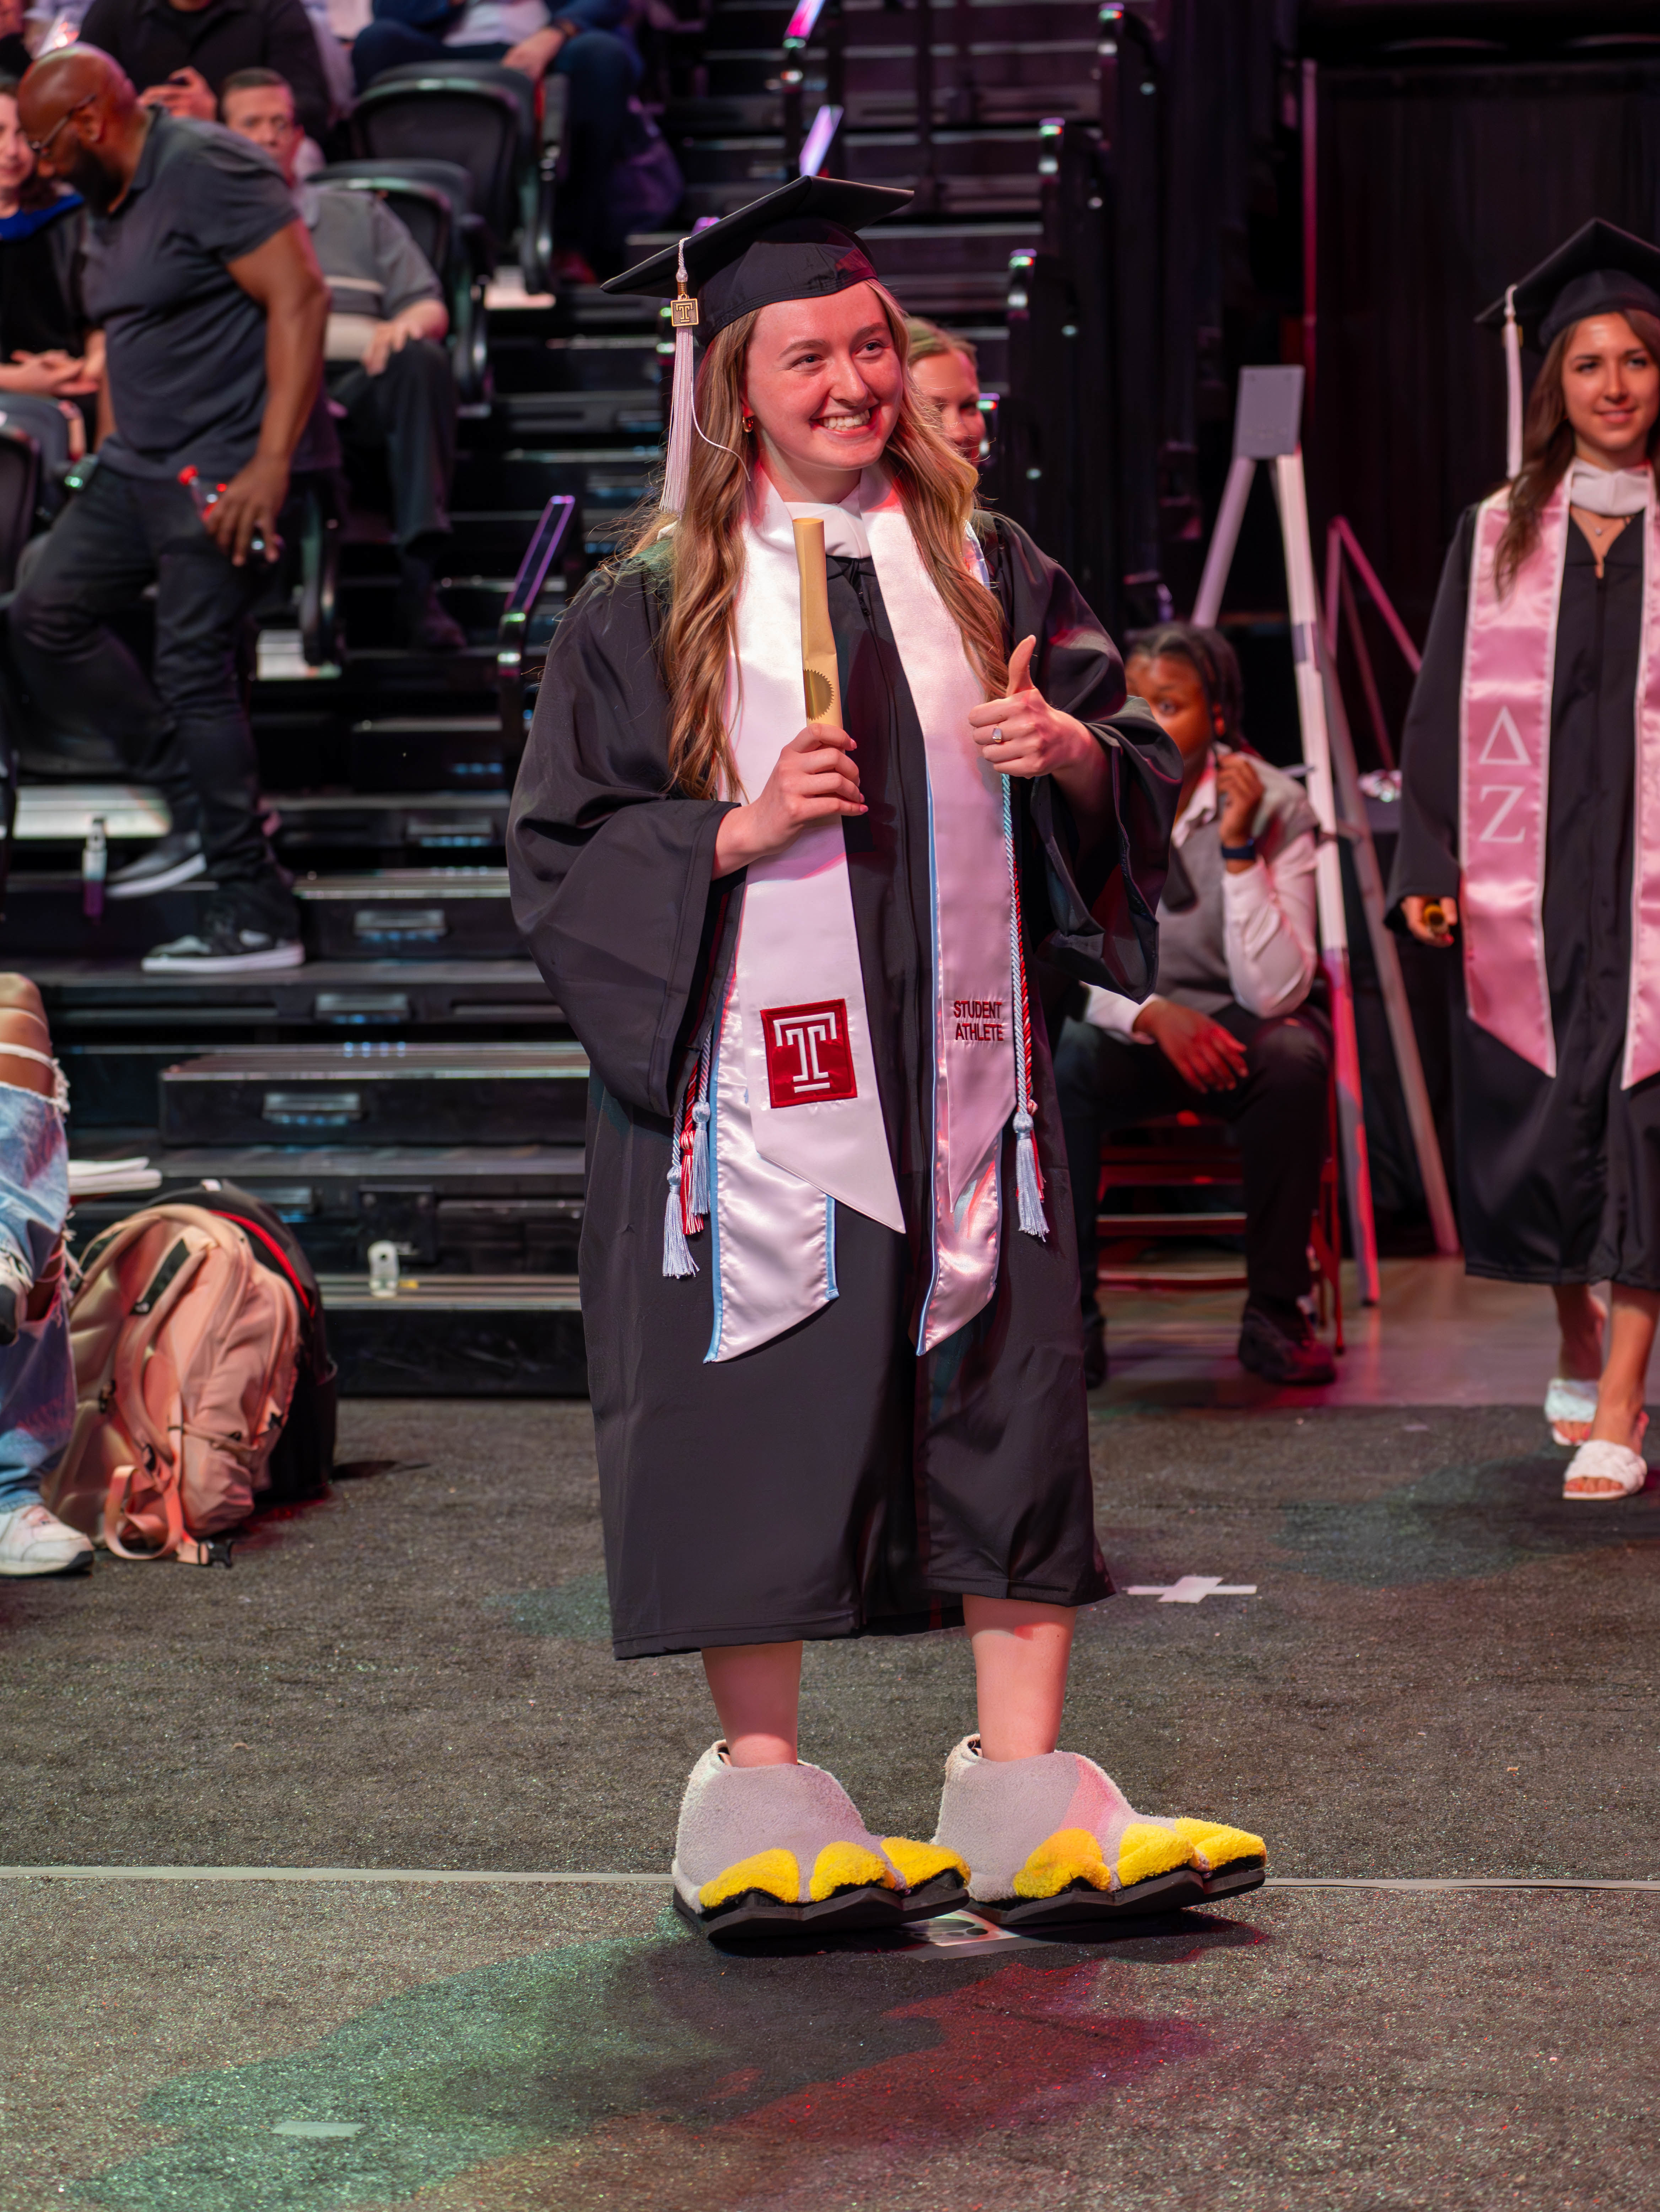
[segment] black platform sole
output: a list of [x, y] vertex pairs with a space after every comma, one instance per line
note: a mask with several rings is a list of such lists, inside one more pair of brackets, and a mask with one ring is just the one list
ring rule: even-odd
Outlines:
[[1212, 1902], [1245, 1893], [1263, 1887], [1266, 1878], [1266, 1862], [1263, 1857], [1232, 1862], [1214, 1874], [1201, 1875], [1204, 1899]]
[[843, 1890], [827, 1899], [805, 1905], [787, 1905], [763, 1891], [749, 1890], [710, 1913], [687, 1903], [676, 1888], [673, 1896], [674, 1909], [688, 1924], [713, 1940], [751, 1935], [820, 1934], [900, 1929], [906, 1918], [906, 1895], [875, 1886]]
[[912, 1923], [964, 1910], [978, 1910], [972, 1905], [966, 1884], [954, 1870], [948, 1869], [927, 1881], [912, 1888], [902, 1899], [901, 1920]]
[[1018, 1932], [1032, 1932], [1106, 1922], [1118, 1923], [1149, 1915], [1160, 1915], [1204, 1904], [1208, 1893], [1195, 1869], [1187, 1867], [1112, 1892], [1100, 1891], [1083, 1882], [1074, 1883], [1049, 1899], [1016, 1899], [991, 1903], [972, 1900], [966, 1908], [997, 1925]]

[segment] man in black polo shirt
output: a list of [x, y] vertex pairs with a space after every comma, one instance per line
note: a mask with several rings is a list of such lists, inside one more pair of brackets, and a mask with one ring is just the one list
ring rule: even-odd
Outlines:
[[280, 71], [292, 87], [300, 125], [313, 138], [320, 140], [330, 119], [330, 100], [315, 31], [301, 0], [93, 0], [80, 27], [81, 41], [110, 54], [144, 98], [199, 121], [217, 119], [217, 100], [226, 78], [239, 71], [260, 66]]
[[[199, 933], [158, 948], [144, 962], [147, 971], [230, 974], [301, 964], [297, 908], [260, 828], [257, 763], [235, 674], [235, 639], [257, 578], [257, 538], [272, 556], [292, 460], [318, 391], [329, 295], [282, 178], [259, 151], [221, 129], [139, 106], [130, 82], [108, 57], [80, 45], [37, 63], [20, 88], [20, 118], [45, 173], [64, 177], [88, 204], [83, 292], [89, 320], [105, 331], [112, 414], [91, 481], [60, 516], [25, 575], [8, 617], [13, 651], [27, 687], [64, 726], [101, 729], [159, 781], [188, 827], [193, 809], [203, 860], [217, 887]], [[155, 584], [153, 684], [102, 619], [134, 604]], [[198, 501], [224, 486], [203, 513]]]

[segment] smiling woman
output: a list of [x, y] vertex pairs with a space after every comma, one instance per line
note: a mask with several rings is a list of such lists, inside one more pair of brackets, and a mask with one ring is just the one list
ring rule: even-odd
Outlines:
[[[79, 292], [78, 267], [84, 238], [80, 197], [42, 178], [19, 120], [16, 80], [0, 77], [0, 393], [33, 394], [53, 402], [96, 395], [97, 376], [88, 366], [86, 319]], [[80, 424], [80, 416], [73, 407], [64, 410]]]
[[[966, 1885], [990, 1911], [1055, 1917], [1190, 1898], [1260, 1878], [1261, 1844], [1142, 1822], [1097, 1766], [1056, 1747], [1075, 1608], [1109, 1588], [1094, 1540], [1068, 1179], [1033, 960], [1142, 996], [1151, 980], [1151, 923], [1179, 773], [1173, 749], [1126, 690], [1118, 654], [1070, 582], [1014, 525], [974, 511], [974, 478], [906, 375], [906, 325], [855, 234], [906, 195], [803, 179], [614, 283], [655, 296], [676, 285], [681, 341], [706, 340], [694, 385], [681, 359], [663, 498], [627, 559], [587, 586], [558, 630], [515, 799], [509, 850], [517, 917], [596, 1070], [582, 1283], [616, 1656], [700, 1650], [724, 1733], [688, 1783], [674, 1869], [680, 1910], [711, 1931], [770, 1920], [869, 1926], [947, 1910]], [[833, 1777], [797, 1759], [802, 1640], [912, 1632], [960, 1620], [973, 1640], [980, 1733], [954, 1752], [933, 1844], [872, 1834]], [[803, 652], [833, 632], [840, 719], [806, 720]]]
[[[1527, 409], [1521, 467], [1514, 481], [1465, 515], [1445, 567], [1404, 738], [1402, 830], [1391, 896], [1415, 938], [1445, 949], [1460, 936], [1464, 1008], [1454, 1028], [1460, 1223], [1471, 1273], [1553, 1286], [1562, 1341], [1545, 1409], [1559, 1442], [1579, 1443], [1564, 1491], [1576, 1499], [1624, 1495], [1643, 1486], [1644, 1383], [1660, 1310], [1660, 697], [1651, 670], [1660, 629], [1660, 511], [1654, 470], [1660, 434], [1660, 249], [1595, 221], [1512, 292], [1517, 321], [1546, 356]], [[1591, 1286], [1613, 1282], [1612, 1321]], [[1504, 301], [1481, 319], [1502, 323]]]

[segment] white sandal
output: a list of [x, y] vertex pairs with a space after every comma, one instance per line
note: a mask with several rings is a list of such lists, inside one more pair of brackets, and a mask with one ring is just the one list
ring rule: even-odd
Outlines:
[[1554, 1441], [1562, 1446], [1571, 1445], [1576, 1440], [1563, 1432], [1562, 1424], [1588, 1425], [1595, 1419], [1597, 1403], [1597, 1382], [1556, 1376], [1550, 1378], [1544, 1401], [1544, 1418], [1550, 1425]]
[[[1610, 1440], [1589, 1440], [1579, 1446], [1566, 1473], [1563, 1496], [1569, 1500], [1602, 1502], [1637, 1494], [1645, 1488], [1649, 1469], [1642, 1454]], [[1570, 1486], [1578, 1478], [1603, 1479], [1618, 1484], [1618, 1490], [1596, 1492], [1577, 1490]]]

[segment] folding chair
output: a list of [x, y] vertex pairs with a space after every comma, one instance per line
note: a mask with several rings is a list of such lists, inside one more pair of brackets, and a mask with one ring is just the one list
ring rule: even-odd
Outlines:
[[[1104, 1141], [1097, 1197], [1098, 1280], [1101, 1290], [1211, 1290], [1245, 1288], [1248, 1281], [1242, 1264], [1191, 1269], [1145, 1265], [1147, 1246], [1166, 1239], [1239, 1237], [1246, 1224], [1243, 1210], [1106, 1211], [1106, 1200], [1113, 1191], [1223, 1190], [1243, 1184], [1240, 1151], [1222, 1139], [1223, 1124], [1197, 1111], [1184, 1110], [1172, 1116], [1157, 1117]], [[1334, 1350], [1344, 1351], [1336, 1067], [1328, 1076], [1328, 1143], [1309, 1234], [1320, 1323], [1334, 1323]]]
[[358, 157], [422, 161], [439, 160], [460, 166], [472, 179], [472, 211], [482, 217], [494, 239], [504, 244], [517, 234], [519, 261], [527, 292], [540, 294], [551, 290], [555, 180], [565, 117], [566, 80], [551, 73], [539, 87], [520, 72], [492, 63], [448, 61], [397, 65], [381, 75], [361, 94], [350, 121], [351, 137]]
[[348, 161], [326, 167], [312, 179], [317, 185], [376, 194], [401, 219], [443, 287], [450, 320], [449, 346], [458, 398], [463, 405], [485, 401], [490, 395], [484, 290], [494, 265], [494, 251], [483, 217], [471, 211], [472, 178], [458, 163], [449, 161], [385, 158]]

